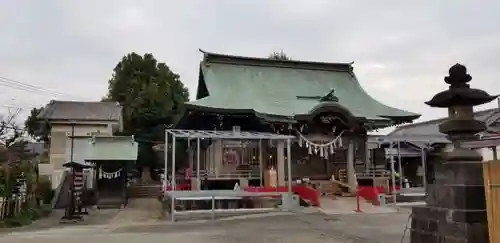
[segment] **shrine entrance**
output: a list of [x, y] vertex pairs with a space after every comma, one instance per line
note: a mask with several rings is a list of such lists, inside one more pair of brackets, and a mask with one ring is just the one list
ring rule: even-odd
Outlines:
[[96, 193], [97, 203], [99, 207], [100, 202], [113, 200], [122, 205], [126, 204], [126, 191], [129, 171], [130, 172], [133, 165], [133, 161], [116, 161], [102, 160], [92, 161], [93, 165], [94, 163], [96, 173], [94, 179], [96, 187]]

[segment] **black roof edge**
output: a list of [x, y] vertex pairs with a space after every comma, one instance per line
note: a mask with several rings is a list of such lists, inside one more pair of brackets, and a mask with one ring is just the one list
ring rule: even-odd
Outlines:
[[281, 116], [259, 113], [252, 109], [235, 109], [217, 108], [201, 106], [190, 104], [185, 104], [186, 108], [186, 111], [199, 111], [213, 113], [239, 114], [242, 115], [246, 114], [250, 115], [254, 115], [261, 118], [271, 122], [277, 122], [296, 123], [296, 121], [293, 117], [289, 118]]
[[410, 123], [419, 118], [423, 115], [420, 114], [415, 114], [417, 115], [401, 116], [391, 116], [377, 115], [380, 117], [389, 119], [395, 121], [410, 122]]
[[[291, 123], [293, 124], [298, 122], [294, 117], [289, 117], [260, 113], [252, 109], [235, 109], [217, 108], [201, 106], [196, 105], [192, 104], [185, 104], [186, 112], [191, 111], [199, 111], [213, 113], [239, 114], [241, 115], [246, 114], [250, 115], [254, 115], [261, 118], [266, 120], [269, 122], [280, 122]], [[378, 120], [374, 121], [370, 120], [363, 119], [367, 122], [377, 123], [377, 127], [374, 129], [381, 129], [395, 125], [400, 124], [409, 123], [413, 121], [409, 119], [402, 119], [396, 122], [396, 124], [379, 125]], [[361, 119], [361, 117], [356, 117], [357, 119]], [[395, 120], [390, 120], [393, 121]]]
[[353, 72], [353, 68], [352, 64], [355, 62], [345, 63], [332, 63], [309, 61], [285, 60], [279, 60], [267, 58], [255, 57], [249, 57], [233, 55], [221, 54], [213, 53], [200, 50], [204, 55], [203, 63], [207, 64], [212, 63], [218, 63], [239, 65], [262, 66], [284, 68], [295, 68], [315, 70], [333, 71], [346, 72]]

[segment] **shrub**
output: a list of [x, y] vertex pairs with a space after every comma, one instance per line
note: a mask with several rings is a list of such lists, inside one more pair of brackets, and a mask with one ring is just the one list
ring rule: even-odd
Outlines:
[[52, 184], [50, 180], [48, 178], [44, 177], [40, 177], [38, 182], [36, 195], [38, 200], [43, 200], [41, 201], [45, 204], [50, 204], [55, 193], [52, 189]]
[[31, 208], [28, 208], [23, 210], [19, 213], [13, 217], [7, 218], [4, 221], [5, 226], [10, 227], [18, 227], [28, 225], [32, 223], [32, 221], [45, 217], [49, 215], [51, 211], [50, 208], [44, 207], [35, 207]]
[[24, 215], [20, 214], [18, 215], [14, 216], [16, 217], [7, 218], [4, 220], [4, 224], [8, 227], [18, 227], [28, 225], [32, 222], [30, 218]]

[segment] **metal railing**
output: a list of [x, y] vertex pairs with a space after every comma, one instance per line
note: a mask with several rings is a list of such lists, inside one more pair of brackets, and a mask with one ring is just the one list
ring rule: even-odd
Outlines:
[[358, 179], [363, 178], [383, 177], [389, 177], [391, 176], [390, 171], [386, 170], [375, 169], [373, 170], [370, 169], [359, 173], [356, 173], [356, 176]]
[[[247, 170], [223, 171], [221, 171], [217, 172], [216, 170], [200, 170], [200, 178], [213, 179], [232, 179], [232, 178], [236, 179], [241, 178], [256, 179], [260, 178], [260, 172], [255, 170], [249, 169]], [[196, 171], [191, 171], [191, 177], [196, 179], [197, 175]]]

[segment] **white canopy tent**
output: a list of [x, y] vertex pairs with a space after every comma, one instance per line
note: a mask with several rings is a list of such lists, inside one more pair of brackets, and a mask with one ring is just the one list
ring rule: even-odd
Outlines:
[[[196, 139], [197, 147], [196, 162], [197, 180], [197, 184], [200, 185], [200, 139], [225, 140], [277, 140], [286, 141], [287, 154], [286, 158], [287, 160], [288, 190], [291, 194], [291, 181], [291, 140], [295, 138], [294, 136], [259, 132], [236, 131], [238, 130], [230, 131], [220, 131], [198, 130], [166, 129], [165, 140], [165, 148], [168, 148], [169, 139], [171, 140], [172, 148], [172, 156], [171, 160], [172, 168], [171, 174], [173, 191], [175, 188], [175, 166], [176, 162], [175, 145], [176, 139], [185, 139], [189, 140]], [[165, 179], [167, 174], [168, 157], [168, 153], [165, 151]], [[166, 187], [166, 180], [164, 180], [164, 187]]]
[[[253, 132], [247, 132], [239, 131], [236, 126], [233, 131], [218, 131], [167, 129], [165, 136], [165, 179], [167, 174], [168, 154], [168, 144], [170, 136], [172, 147], [172, 169], [171, 173], [172, 181], [172, 191], [166, 191], [166, 178], [164, 181], [165, 197], [171, 199], [171, 209], [172, 221], [175, 221], [175, 215], [180, 213], [175, 211], [175, 200], [200, 200], [210, 198], [212, 201], [212, 207], [211, 211], [213, 220], [215, 217], [215, 200], [221, 199], [225, 199], [237, 196], [254, 196], [258, 197], [267, 195], [271, 193], [250, 192], [227, 190], [216, 190], [176, 191], [175, 176], [175, 144], [177, 139], [188, 139], [186, 140], [196, 139], [197, 147], [196, 164], [197, 170], [197, 181], [198, 189], [200, 189], [200, 139], [225, 140], [280, 140], [287, 143], [287, 156], [288, 192], [278, 194], [287, 194], [290, 199], [292, 194], [291, 165], [291, 141], [295, 136], [283, 135], [269, 133]], [[224, 211], [231, 211], [231, 209], [218, 209]], [[193, 213], [193, 210], [189, 210], [185, 213]], [[249, 209], [239, 209], [240, 211]]]

